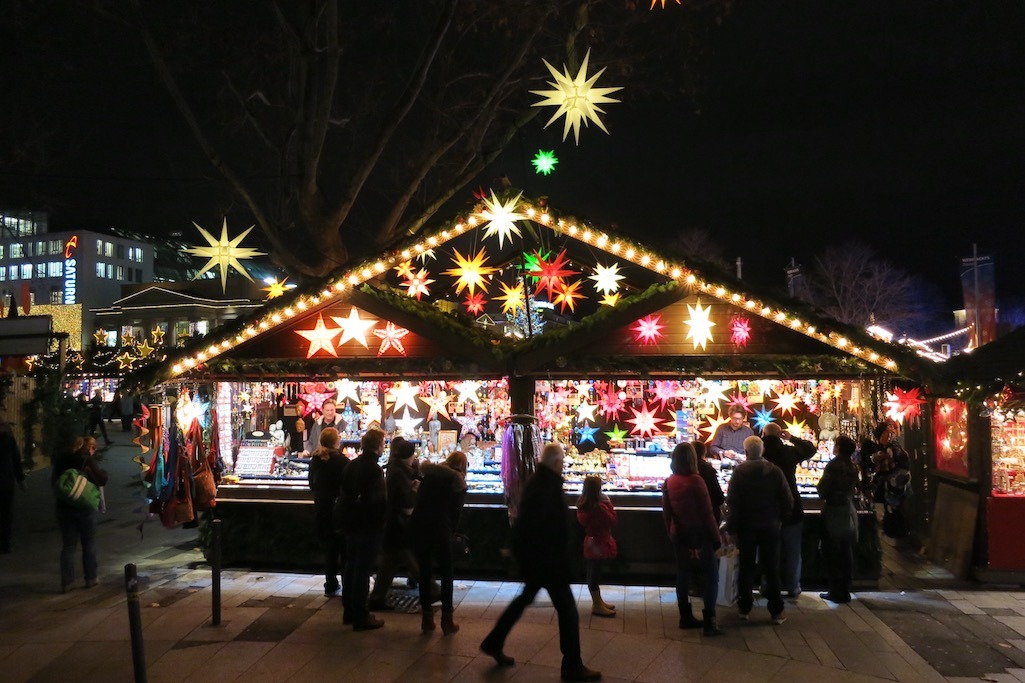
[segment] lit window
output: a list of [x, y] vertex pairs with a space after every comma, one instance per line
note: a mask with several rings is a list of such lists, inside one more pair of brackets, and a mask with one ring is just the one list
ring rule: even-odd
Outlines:
[[6, 268], [2, 267], [0, 267], [0, 281], [5, 281], [6, 279], [7, 272]]
[[100, 278], [105, 277], [105, 268], [103, 263], [96, 263], [96, 276]]
[[28, 280], [32, 279], [32, 264], [21, 264], [21, 279]]
[[51, 288], [50, 295], [50, 304], [63, 304], [63, 293], [60, 289], [56, 288]]
[[50, 277], [61, 277], [63, 274], [63, 263], [59, 261], [55, 261], [47, 263], [47, 275]]
[[120, 265], [116, 267], [116, 278], [119, 282], [124, 280], [124, 267]]
[[113, 257], [113, 244], [109, 242], [104, 242], [104, 256], [109, 257]]
[[18, 280], [19, 268], [16, 264], [9, 267], [9, 280]]
[[103, 241], [98, 239], [96, 242], [97, 250], [97, 255], [103, 256]]
[[24, 246], [20, 243], [12, 243], [10, 246], [10, 254], [11, 258], [19, 258], [24, 257]]
[[46, 263], [35, 263], [35, 278], [46, 278]]
[[30, 290], [29, 293], [29, 302], [30, 306], [36, 304], [35, 295], [35, 294], [34, 290]]
[[58, 239], [59, 240], [49, 240], [49, 255], [55, 255], [62, 254], [64, 250], [64, 246], [63, 241]]
[[106, 264], [106, 278], [109, 279], [113, 279], [113, 268], [112, 264]]
[[0, 244], [0, 260], [3, 260], [4, 257], [5, 245]]
[[47, 246], [45, 241], [39, 241], [35, 243], [35, 256], [41, 256], [46, 255]]

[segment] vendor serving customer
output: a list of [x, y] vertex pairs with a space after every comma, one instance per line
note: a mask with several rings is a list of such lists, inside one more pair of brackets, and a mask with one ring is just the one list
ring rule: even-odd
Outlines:
[[746, 411], [741, 406], [734, 406], [730, 408], [729, 421], [719, 426], [716, 430], [709, 446], [710, 456], [724, 462], [737, 463], [746, 460], [743, 443], [746, 438], [755, 434], [752, 429], [746, 422]]

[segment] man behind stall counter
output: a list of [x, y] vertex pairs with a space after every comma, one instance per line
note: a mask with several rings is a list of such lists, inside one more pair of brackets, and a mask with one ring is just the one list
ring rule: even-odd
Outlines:
[[330, 427], [334, 428], [341, 434], [345, 432], [346, 424], [342, 417], [336, 413], [336, 406], [335, 401], [331, 399], [326, 399], [322, 406], [322, 416], [314, 420], [307, 430], [307, 437], [304, 443], [304, 455], [308, 455], [317, 449], [320, 444], [320, 436], [323, 430]]
[[729, 422], [721, 425], [717, 428], [709, 447], [711, 457], [727, 462], [737, 463], [745, 461], [744, 440], [754, 435], [754, 431], [746, 422], [746, 410], [739, 406], [732, 406], [729, 412]]

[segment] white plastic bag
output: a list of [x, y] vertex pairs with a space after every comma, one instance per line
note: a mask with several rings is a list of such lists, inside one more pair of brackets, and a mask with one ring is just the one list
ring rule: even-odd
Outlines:
[[736, 603], [738, 596], [738, 563], [739, 553], [735, 552], [725, 553], [719, 557], [717, 605], [728, 607]]

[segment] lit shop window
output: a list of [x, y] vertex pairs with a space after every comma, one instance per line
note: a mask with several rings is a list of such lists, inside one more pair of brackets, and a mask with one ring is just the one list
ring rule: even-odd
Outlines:
[[63, 262], [57, 261], [53, 262], [48, 262], [47, 267], [47, 277], [59, 277], [63, 276]]
[[37, 279], [46, 277], [46, 263], [35, 263], [35, 276]]
[[105, 275], [105, 267], [103, 263], [96, 263], [96, 276], [102, 279]]
[[21, 279], [28, 280], [32, 280], [32, 264], [22, 264], [20, 268], [21, 268]]
[[20, 243], [12, 243], [10, 246], [10, 254], [11, 258], [19, 258], [24, 257], [24, 245]]

